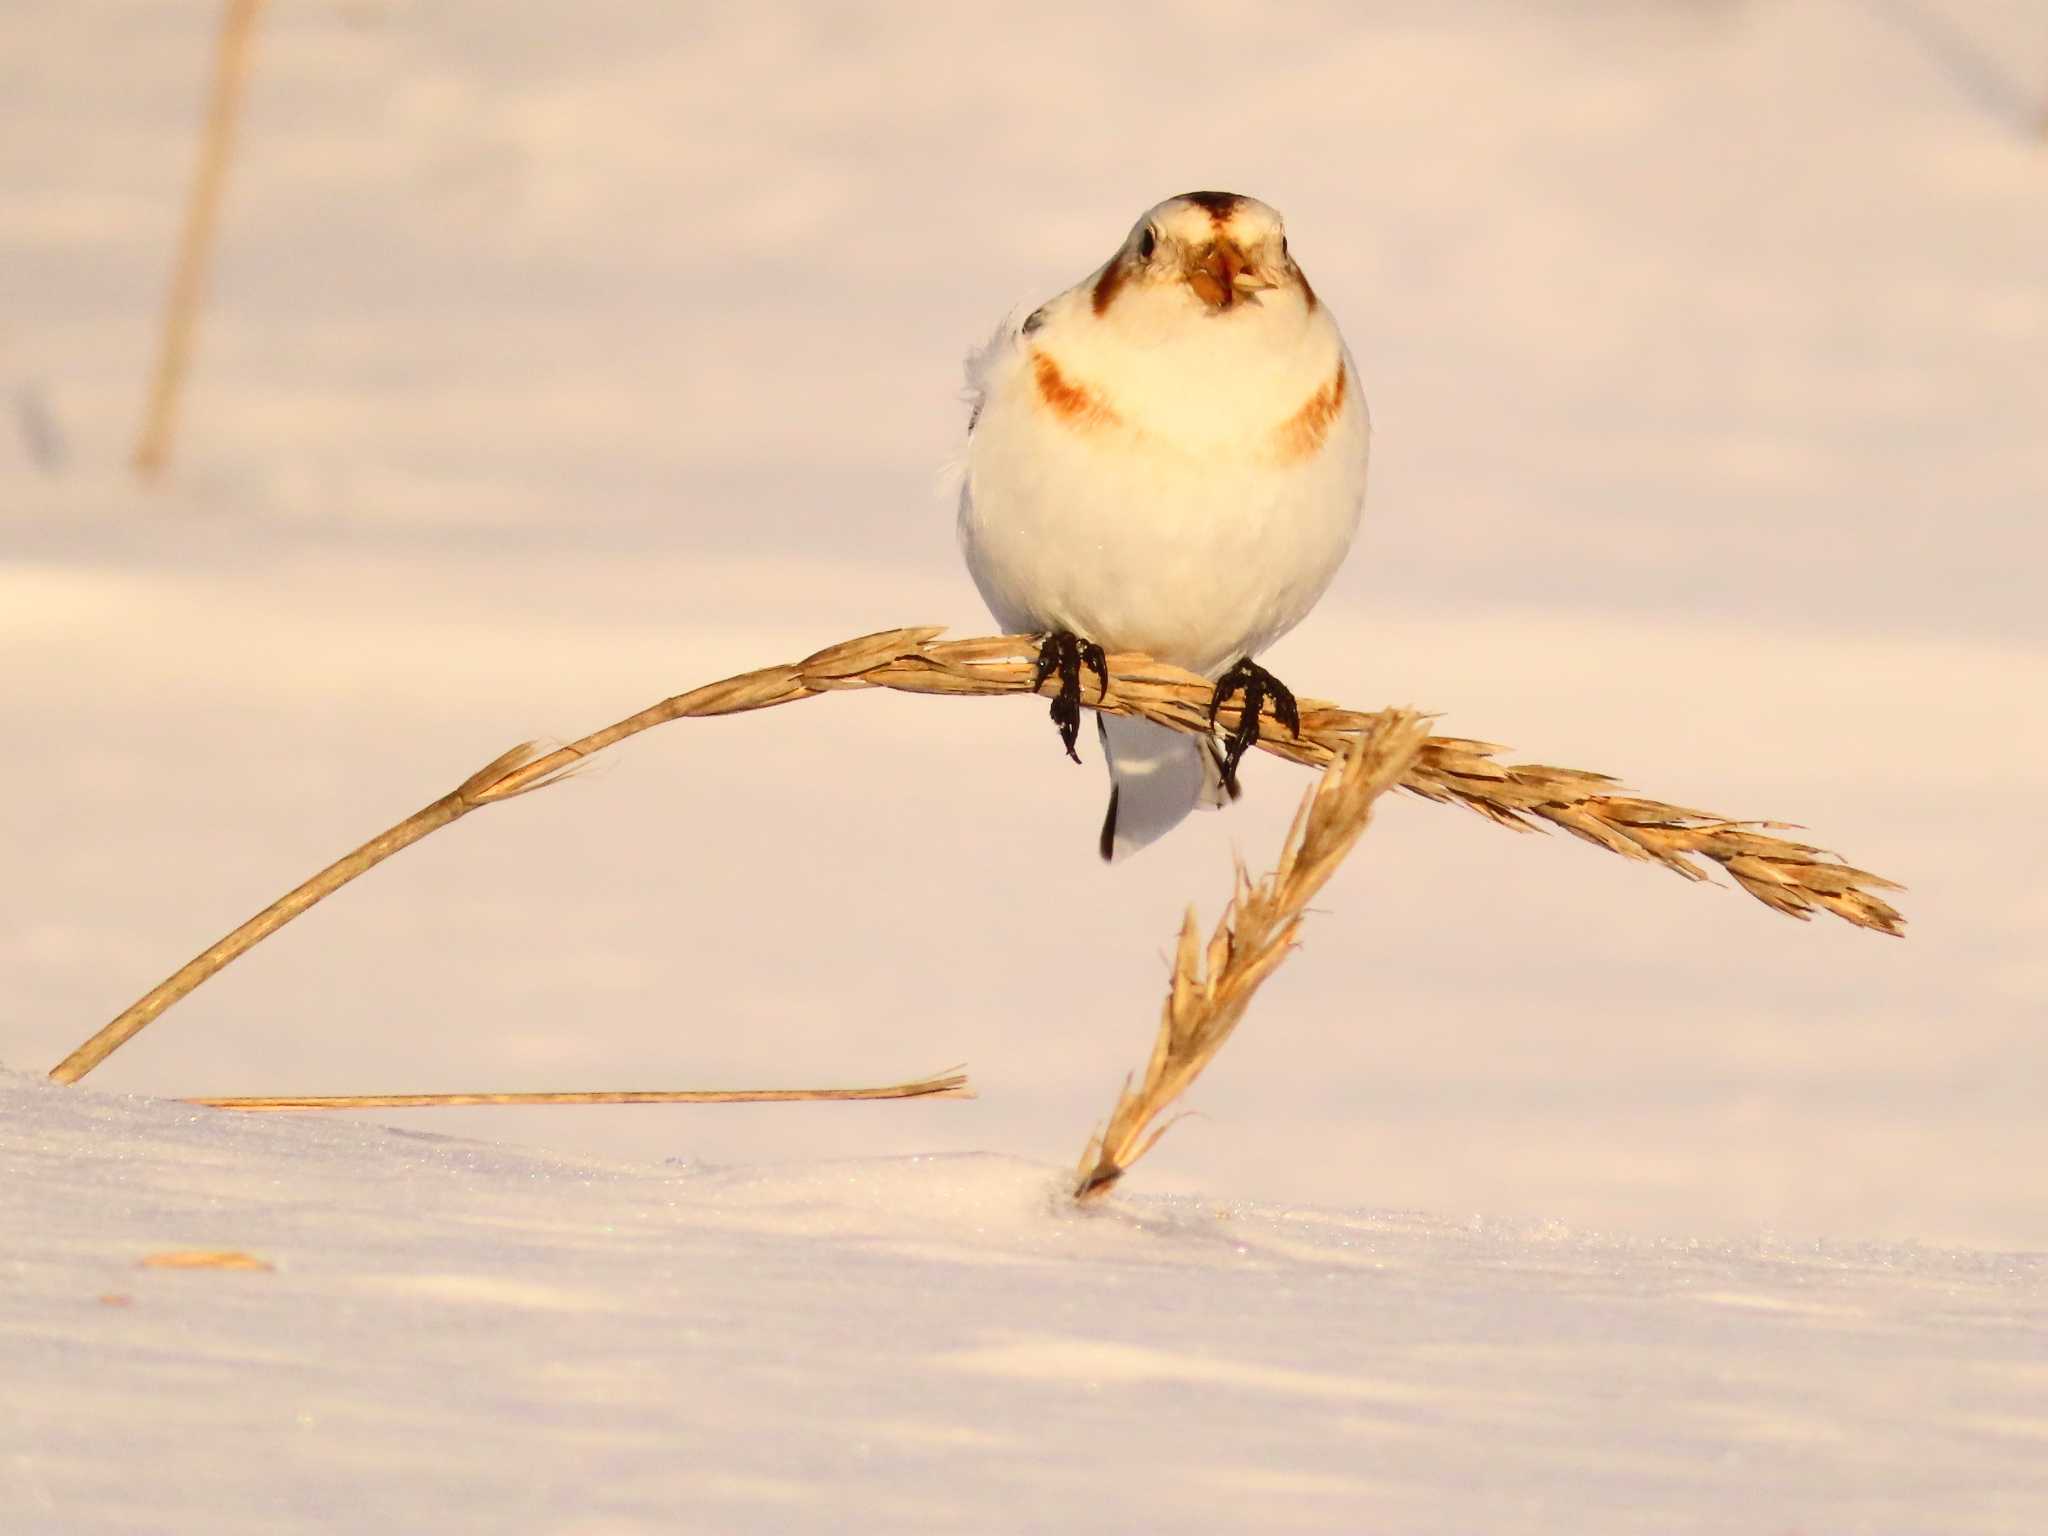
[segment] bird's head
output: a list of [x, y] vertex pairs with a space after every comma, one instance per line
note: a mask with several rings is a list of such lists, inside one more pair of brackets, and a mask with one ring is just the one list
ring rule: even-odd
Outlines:
[[1147, 211], [1133, 227], [1119, 251], [1098, 277], [1091, 297], [1096, 314], [1105, 314], [1120, 296], [1142, 292], [1152, 298], [1178, 298], [1202, 314], [1220, 316], [1259, 306], [1275, 291], [1294, 291], [1311, 310], [1316, 299], [1289, 253], [1282, 220], [1274, 209], [1255, 199], [1225, 192], [1197, 191], [1170, 198]]

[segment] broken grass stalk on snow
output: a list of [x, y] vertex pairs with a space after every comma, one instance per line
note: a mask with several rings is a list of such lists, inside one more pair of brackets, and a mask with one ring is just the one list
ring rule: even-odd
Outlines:
[[791, 1089], [472, 1092], [339, 1095], [185, 1097], [182, 1103], [247, 1112], [488, 1106], [732, 1104], [736, 1103], [862, 1101], [926, 1097], [975, 1098], [963, 1069], [952, 1068], [943, 1073], [900, 1084], [878, 1087]]

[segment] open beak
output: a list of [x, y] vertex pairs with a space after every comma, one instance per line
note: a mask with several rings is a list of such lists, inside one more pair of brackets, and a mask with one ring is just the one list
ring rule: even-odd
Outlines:
[[1250, 267], [1244, 252], [1230, 240], [1220, 238], [1196, 254], [1186, 273], [1186, 281], [1212, 312], [1226, 310], [1252, 293], [1275, 286], [1273, 281]]

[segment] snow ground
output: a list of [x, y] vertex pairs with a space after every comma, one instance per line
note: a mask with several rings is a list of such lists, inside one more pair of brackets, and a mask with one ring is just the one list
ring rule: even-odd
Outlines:
[[[665, 1530], [2036, 1531], [2048, 1492], [2048, 1259], [1869, 1244], [1645, 1240], [1536, 1224], [1129, 1195], [1086, 1215], [1059, 1200], [1056, 1170], [985, 1153], [758, 1165], [627, 1165], [326, 1119], [223, 1116], [161, 1101], [55, 1088], [12, 1073], [0, 1080], [10, 1247], [0, 1338], [9, 1373], [0, 1479], [17, 1530], [266, 1532], [299, 1528], [579, 1532]], [[250, 1252], [273, 1272], [136, 1269], [148, 1253], [207, 1248]]]
[[[960, 435], [959, 357], [1003, 309], [1070, 282], [1164, 191], [1220, 183], [1270, 199], [1361, 358], [1379, 430], [1366, 536], [1338, 588], [1274, 661], [1305, 692], [1445, 710], [1445, 725], [1735, 814], [1779, 816], [1910, 886], [1906, 942], [1775, 919], [1742, 898], [1412, 802], [1389, 806], [1286, 966], [1113, 1217], [1059, 1216], [1043, 1196], [1147, 1045], [1181, 905], [1221, 900], [1231, 851], [1266, 862], [1303, 779], [1253, 764], [1247, 801], [1111, 873], [1092, 864], [1100, 768], [1061, 765], [1036, 710], [867, 696], [662, 731], [584, 780], [469, 819], [354, 886], [185, 1002], [71, 1095], [9, 1078], [0, 1130], [6, 1304], [4, 1499], [55, 1530], [334, 1525], [377, 1498], [481, 1529], [671, 1527], [688, 1491], [708, 1528], [830, 1528], [858, 1498], [898, 1500], [869, 1524], [1031, 1525], [1178, 1523], [1412, 1529], [2038, 1530], [2043, 1432], [2039, 1260], [1991, 1255], [2046, 1250], [2048, 734], [2047, 498], [2048, 19], [2031, 0], [1269, 6], [930, 8], [280, 0], [267, 23], [173, 485], [144, 495], [122, 473], [190, 153], [212, 6], [34, 0], [0, 14], [0, 718], [0, 1063], [33, 1073], [278, 891], [532, 734], [573, 735], [682, 687], [897, 622], [984, 629], [936, 482]], [[964, 1059], [977, 1103], [392, 1115], [380, 1126], [227, 1121], [135, 1095], [886, 1081]], [[268, 1252], [271, 1275], [141, 1273], [137, 1252], [218, 1243]], [[136, 1404], [194, 1380], [227, 1395], [161, 1425]], [[128, 1481], [83, 1478], [81, 1435], [130, 1445]], [[295, 1462], [248, 1452], [311, 1401]]]

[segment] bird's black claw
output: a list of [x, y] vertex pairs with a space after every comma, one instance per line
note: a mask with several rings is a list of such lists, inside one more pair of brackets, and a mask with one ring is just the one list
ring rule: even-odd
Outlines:
[[1219, 678], [1212, 695], [1209, 718], [1213, 730], [1220, 710], [1234, 693], [1243, 692], [1243, 701], [1239, 722], [1226, 738], [1220, 768], [1224, 786], [1233, 799], [1240, 793], [1236, 770], [1244, 754], [1260, 739], [1261, 713], [1270, 700], [1275, 716], [1297, 740], [1301, 732], [1298, 704], [1290, 690], [1270, 673], [1245, 656]]
[[1077, 762], [1081, 761], [1076, 750], [1080, 722], [1083, 668], [1094, 670], [1099, 680], [1098, 700], [1106, 698], [1108, 681], [1106, 653], [1099, 643], [1081, 639], [1069, 631], [1055, 631], [1041, 639], [1033, 682], [1034, 691], [1057, 672], [1061, 686], [1051, 703], [1050, 715], [1057, 728], [1067, 756]]

